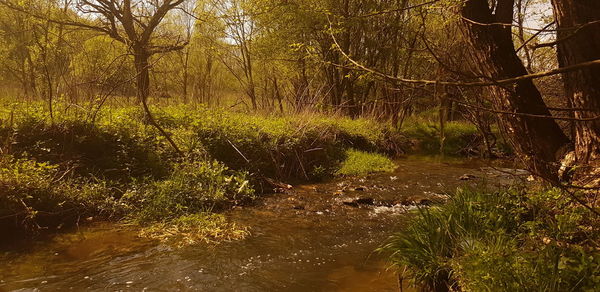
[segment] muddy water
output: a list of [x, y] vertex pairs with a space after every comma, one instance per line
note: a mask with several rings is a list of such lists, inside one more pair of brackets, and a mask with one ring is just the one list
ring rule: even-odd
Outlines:
[[[414, 207], [405, 205], [412, 201], [422, 201], [437, 198], [439, 194], [463, 185], [486, 182], [494, 184], [507, 183], [514, 179], [505, 171], [488, 168], [488, 162], [473, 160], [440, 161], [410, 158], [398, 161], [399, 167], [395, 173], [336, 180], [321, 184], [298, 186], [291, 193], [272, 195], [261, 200], [257, 206], [235, 209], [227, 214], [231, 220], [249, 228], [251, 236], [241, 241], [224, 243], [217, 246], [198, 245], [181, 248], [173, 248], [159, 243], [138, 238], [133, 227], [104, 224], [89, 226], [72, 233], [57, 236], [50, 241], [4, 251], [0, 256], [0, 291], [20, 290], [59, 291], [69, 290], [78, 291], [102, 290], [193, 291], [398, 291], [398, 281], [393, 272], [386, 270], [382, 256], [372, 251], [407, 220], [406, 210]], [[467, 180], [458, 179], [466, 174], [473, 175]], [[406, 286], [403, 291], [412, 291]]]

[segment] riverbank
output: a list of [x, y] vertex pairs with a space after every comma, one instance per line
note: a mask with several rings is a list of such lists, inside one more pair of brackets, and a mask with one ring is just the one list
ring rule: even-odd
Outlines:
[[[48, 241], [20, 245], [18, 251], [4, 254], [0, 261], [5, 264], [0, 267], [0, 289], [83, 290], [112, 290], [127, 289], [170, 290], [175, 289], [222, 291], [240, 290], [247, 291], [398, 291], [397, 276], [387, 267], [385, 255], [373, 252], [386, 238], [403, 227], [409, 218], [406, 212], [420, 203], [427, 204], [425, 198], [434, 199], [458, 187], [491, 183], [510, 184], [514, 179], [503, 167], [511, 167], [510, 162], [500, 165], [477, 159], [447, 159], [412, 156], [394, 161], [397, 166], [394, 172], [334, 178], [325, 182], [297, 185], [288, 193], [262, 195], [250, 206], [238, 206], [222, 213], [228, 221], [250, 232], [243, 240], [223, 241], [217, 245], [203, 242], [178, 248], [155, 240], [139, 239], [136, 226], [120, 227], [114, 224], [88, 224], [75, 231], [61, 234]], [[474, 177], [469, 180], [460, 180], [466, 173]]]
[[[146, 123], [142, 112], [135, 108], [121, 108], [103, 112], [92, 123], [76, 111], [58, 111], [52, 120], [36, 107], [1, 112], [0, 137], [2, 151], [0, 177], [0, 224], [3, 234], [14, 235], [32, 234], [57, 230], [70, 225], [101, 220], [125, 220], [155, 227], [173, 223], [185, 233], [196, 232], [215, 240], [238, 238], [244, 233], [227, 223], [220, 215], [213, 213], [251, 202], [258, 194], [287, 189], [287, 183], [315, 181], [333, 177], [347, 157], [354, 157], [354, 171], [367, 173], [376, 169], [357, 169], [355, 165], [374, 157], [389, 170], [392, 164], [386, 156], [395, 156], [405, 151], [408, 141], [401, 135], [371, 121], [313, 115], [303, 115], [286, 117], [253, 115], [201, 108], [189, 108], [181, 106], [157, 110], [156, 119], [183, 151], [183, 157], [175, 152], [156, 128]], [[205, 230], [214, 228], [225, 230], [218, 237]], [[157, 235], [149, 230], [147, 234]]]
[[[419, 145], [429, 145], [438, 138], [433, 125], [424, 123], [419, 129], [427, 129], [427, 135], [411, 126], [401, 132], [371, 120], [309, 114], [283, 116], [250, 114], [200, 107], [176, 106], [153, 109], [156, 120], [178, 146], [182, 154], [175, 151], [161, 132], [151, 125], [140, 109], [134, 107], [108, 108], [91, 116], [87, 112], [57, 104], [52, 118], [46, 115], [38, 103], [16, 108], [4, 107], [0, 115], [1, 167], [0, 172], [0, 226], [5, 239], [55, 231], [72, 225], [101, 220], [133, 222], [148, 227], [144, 235], [162, 238], [161, 230], [187, 235], [198, 234], [196, 240], [217, 241], [244, 237], [245, 232], [230, 223], [218, 213], [234, 206], [249, 204], [263, 193], [287, 191], [290, 184], [327, 180], [337, 176], [354, 175], [393, 170], [395, 166], [390, 159], [407, 153], [429, 151]], [[475, 134], [471, 126], [461, 126], [447, 133], [451, 154], [465, 155], [458, 150], [471, 148]]]

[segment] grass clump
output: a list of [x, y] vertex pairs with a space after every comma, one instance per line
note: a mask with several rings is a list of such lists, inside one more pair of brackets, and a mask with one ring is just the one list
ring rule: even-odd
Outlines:
[[349, 149], [346, 153], [347, 158], [342, 163], [336, 174], [341, 175], [362, 175], [380, 172], [393, 172], [397, 167], [389, 158], [381, 154], [365, 152], [353, 149]]
[[189, 245], [200, 243], [214, 243], [224, 241], [240, 240], [246, 237], [249, 233], [247, 229], [230, 222], [222, 214], [218, 214], [207, 212], [203, 212], [179, 217], [169, 222], [156, 223], [141, 230], [140, 236], [148, 238], [155, 239], [165, 242], [173, 243], [180, 246]]
[[420, 209], [405, 230], [393, 236], [380, 250], [390, 254], [391, 263], [400, 270], [405, 269], [406, 273], [418, 286], [434, 291], [460, 290], [465, 291], [593, 291], [600, 283], [600, 255], [598, 248], [599, 232], [597, 218], [590, 218], [583, 207], [574, 205], [558, 191], [551, 190], [534, 193], [512, 190], [499, 192], [460, 191], [445, 205], [428, 209]]
[[180, 245], [187, 245], [202, 242], [210, 243], [243, 238], [247, 233], [245, 229], [228, 222], [223, 215], [214, 213], [225, 208], [254, 198], [254, 190], [250, 184], [247, 173], [232, 171], [219, 162], [197, 161], [186, 161], [175, 165], [171, 174], [164, 179], [138, 185], [123, 196], [123, 200], [127, 201], [129, 206], [133, 206], [128, 217], [144, 226], [140, 235], [146, 237]]

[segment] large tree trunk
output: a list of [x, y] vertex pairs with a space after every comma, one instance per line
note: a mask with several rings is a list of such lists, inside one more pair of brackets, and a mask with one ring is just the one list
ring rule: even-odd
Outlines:
[[[557, 43], [559, 65], [562, 67], [569, 66], [584, 62], [600, 59], [600, 0], [552, 0], [556, 20], [558, 24]], [[567, 96], [575, 109], [584, 109], [574, 111], [574, 117], [578, 119], [587, 119], [600, 115], [600, 67], [596, 66], [563, 74], [563, 78]], [[587, 165], [600, 159], [600, 120], [596, 119], [592, 121], [575, 121], [575, 136], [574, 140], [576, 161], [578, 165]]]
[[[531, 80], [524, 80], [510, 85], [489, 87], [488, 91], [496, 110], [515, 114], [500, 114], [499, 118], [517, 154], [533, 172], [549, 179], [555, 180], [557, 176], [558, 165], [557, 161], [570, 141], [553, 119], [528, 116], [533, 115], [551, 116], [538, 90]], [[516, 54], [512, 38], [511, 29], [514, 0], [498, 0], [493, 14], [487, 0], [467, 0], [461, 10], [463, 18], [462, 27], [464, 32], [473, 49], [472, 56], [477, 73], [490, 79], [502, 79], [525, 75], [527, 71]], [[503, 23], [509, 25], [499, 25], [495, 23]]]

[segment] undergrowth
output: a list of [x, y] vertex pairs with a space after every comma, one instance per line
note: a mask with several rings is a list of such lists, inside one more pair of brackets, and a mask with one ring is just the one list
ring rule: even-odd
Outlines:
[[[219, 218], [205, 215], [221, 211], [233, 205], [246, 203], [255, 197], [254, 188], [270, 190], [272, 181], [286, 181], [299, 182], [333, 176], [346, 155], [346, 149], [353, 148], [365, 151], [392, 154], [400, 153], [405, 140], [389, 129], [369, 120], [328, 117], [317, 115], [265, 116], [181, 106], [153, 109], [159, 122], [185, 153], [184, 157], [178, 156], [159, 132], [147, 122], [143, 112], [136, 108], [110, 108], [95, 115], [93, 120], [82, 111], [57, 105], [53, 120], [37, 105], [0, 108], [0, 155], [2, 160], [0, 178], [0, 226], [7, 232], [35, 233], [77, 223], [83, 220], [130, 220], [155, 231], [161, 229], [167, 230], [165, 235], [174, 230], [190, 230], [189, 222], [198, 219], [198, 226], [215, 227], [204, 222], [211, 218], [223, 223]], [[235, 231], [226, 224], [218, 224], [225, 230]], [[162, 237], [155, 232], [147, 232], [153, 237]]]
[[553, 189], [539, 192], [514, 190], [494, 192], [463, 190], [455, 194], [447, 204], [429, 209], [419, 209], [406, 228], [392, 237], [380, 250], [389, 254], [392, 265], [401, 270], [418, 286], [434, 291], [460, 290], [465, 291], [594, 291], [600, 284], [600, 257], [598, 242], [600, 237], [598, 219], [581, 206], [575, 205], [559, 191]]
[[400, 131], [403, 135], [410, 138], [414, 143], [414, 147], [413, 151], [423, 154], [441, 154], [453, 156], [467, 156], [498, 155], [503, 156], [511, 154], [511, 150], [506, 141], [503, 140], [496, 127], [491, 127], [491, 132], [488, 138], [488, 142], [491, 149], [487, 149], [482, 135], [475, 125], [467, 121], [461, 120], [444, 122], [443, 148], [442, 146], [441, 126], [438, 120], [433, 120], [420, 116], [414, 116], [407, 119]]

